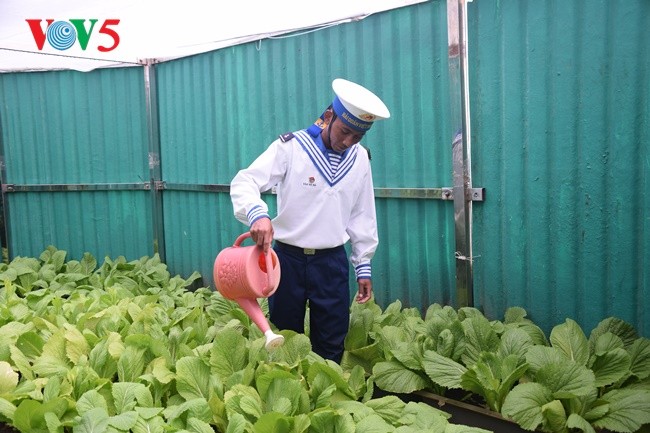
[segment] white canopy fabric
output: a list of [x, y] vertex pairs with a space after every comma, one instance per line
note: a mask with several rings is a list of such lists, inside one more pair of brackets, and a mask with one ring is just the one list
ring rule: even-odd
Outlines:
[[[99, 68], [133, 66], [151, 62], [159, 62], [214, 50], [225, 47], [294, 32], [308, 31], [362, 19], [374, 13], [419, 3], [427, 0], [330, 0], [326, 1], [302, 0], [234, 0], [229, 1], [187, 0], [0, 0], [0, 72], [51, 70], [68, 70], [88, 71]], [[79, 36], [70, 48], [56, 49], [50, 41], [51, 32], [47, 31], [47, 20], [67, 23], [68, 35], [73, 27], [69, 20], [82, 20], [86, 31], [90, 30], [90, 19], [96, 19], [85, 50], [81, 48]], [[97, 48], [115, 45], [111, 30], [119, 36], [119, 43], [112, 51], [102, 52]], [[41, 20], [35, 37], [28, 20]], [[100, 31], [104, 22], [111, 19], [120, 21], [116, 24], [107, 26], [108, 31]], [[39, 50], [36, 40], [39, 32], [44, 46]]]

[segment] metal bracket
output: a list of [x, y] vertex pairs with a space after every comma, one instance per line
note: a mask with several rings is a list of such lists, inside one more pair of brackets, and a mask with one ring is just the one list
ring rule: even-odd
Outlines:
[[[466, 201], [475, 201], [480, 202], [484, 201], [485, 197], [485, 188], [470, 188], [466, 191], [468, 192], [468, 197], [466, 197]], [[454, 200], [453, 188], [443, 187], [442, 190], [442, 200]]]
[[485, 188], [471, 188], [468, 190], [469, 196], [468, 201], [481, 201], [481, 202], [485, 200]]

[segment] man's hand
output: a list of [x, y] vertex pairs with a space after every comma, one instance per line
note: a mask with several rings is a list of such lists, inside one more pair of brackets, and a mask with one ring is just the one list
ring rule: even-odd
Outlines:
[[272, 239], [273, 241], [274, 230], [270, 219], [265, 217], [266, 218], [261, 218], [255, 221], [251, 227], [250, 230], [252, 240], [259, 246], [262, 247], [264, 252], [267, 253], [271, 245]]
[[358, 279], [358, 292], [356, 297], [356, 301], [361, 304], [366, 302], [371, 299], [372, 293], [372, 281], [369, 279]]

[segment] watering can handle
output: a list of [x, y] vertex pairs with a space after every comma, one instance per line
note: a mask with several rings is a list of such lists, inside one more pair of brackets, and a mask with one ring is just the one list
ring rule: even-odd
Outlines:
[[238, 236], [233, 245], [233, 247], [237, 247], [241, 246], [241, 245], [245, 239], [250, 238], [251, 236], [250, 232], [246, 232]]
[[[272, 273], [272, 255], [266, 251], [265, 256], [268, 281], [267, 286], [262, 289], [262, 293], [266, 296], [270, 293], [274, 285]], [[250, 232], [245, 232], [237, 237], [232, 247], [239, 247], [244, 240], [251, 237]]]

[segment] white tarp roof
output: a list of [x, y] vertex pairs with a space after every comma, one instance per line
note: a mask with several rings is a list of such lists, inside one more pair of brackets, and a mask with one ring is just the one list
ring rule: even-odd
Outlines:
[[[226, 2], [214, 0], [0, 0], [0, 72], [70, 69], [84, 71], [105, 67], [125, 66], [141, 64], [147, 60], [164, 61], [301, 30], [313, 29], [361, 19], [374, 13], [422, 2], [427, 0], [329, 0], [325, 2], [312, 0], [231, 0]], [[41, 37], [46, 31], [47, 19], [70, 23], [70, 19], [85, 19], [85, 29], [90, 30], [90, 19], [97, 19], [85, 51], [81, 48], [79, 38], [68, 49], [56, 50], [46, 39], [40, 51], [26, 19], [41, 19]], [[99, 46], [109, 47], [115, 43], [109, 33], [99, 32], [106, 19], [120, 19], [119, 24], [107, 27], [116, 31], [120, 42], [114, 50], [104, 53], [98, 50]]]

